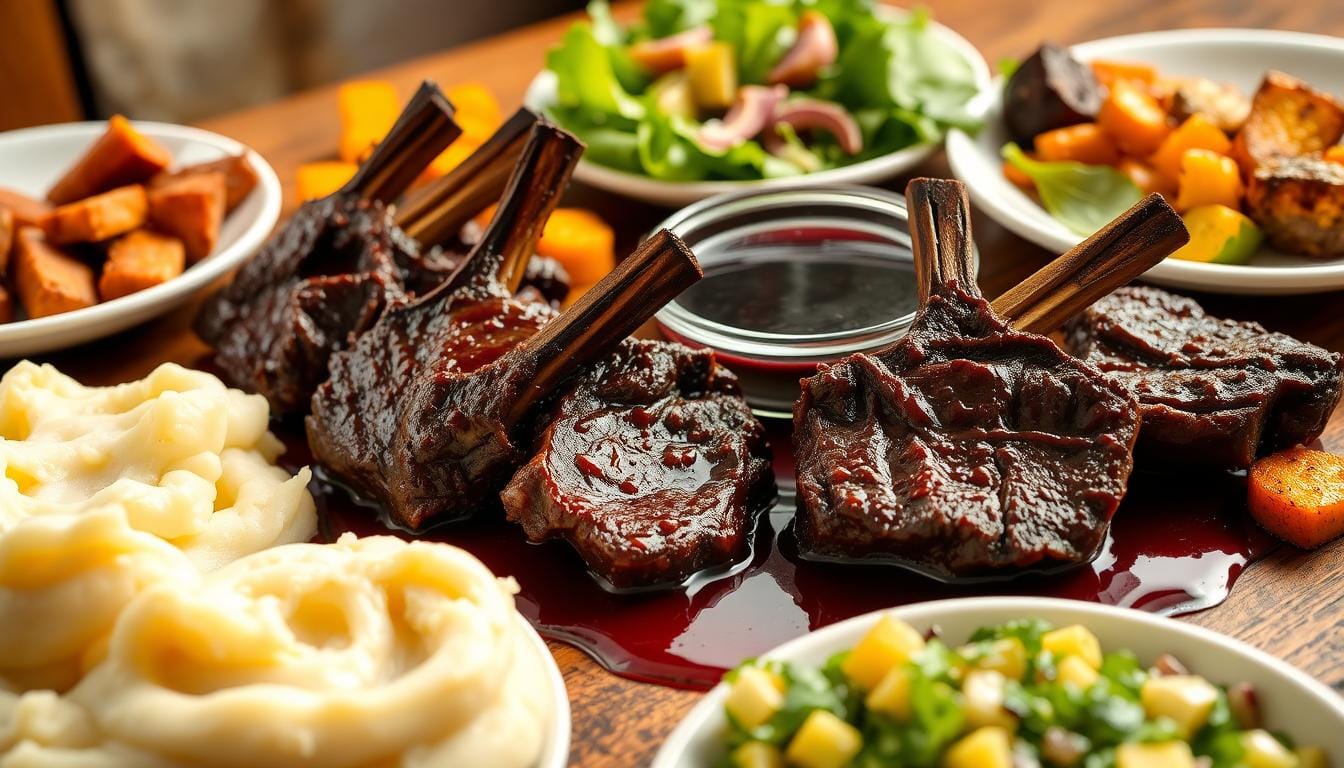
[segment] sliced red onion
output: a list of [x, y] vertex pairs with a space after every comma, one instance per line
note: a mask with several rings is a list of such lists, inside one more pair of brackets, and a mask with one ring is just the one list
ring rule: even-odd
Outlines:
[[795, 88], [808, 88], [816, 83], [822, 70], [834, 63], [838, 55], [838, 44], [834, 30], [828, 18], [820, 12], [809, 10], [801, 15], [797, 38], [794, 44], [770, 72], [767, 79], [771, 84], [783, 84]]
[[702, 126], [698, 135], [699, 143], [707, 149], [714, 151], [725, 151], [760, 134], [770, 124], [780, 102], [788, 95], [788, 89], [783, 86], [767, 86], [749, 85], [739, 89], [735, 103], [722, 120], [711, 120]]

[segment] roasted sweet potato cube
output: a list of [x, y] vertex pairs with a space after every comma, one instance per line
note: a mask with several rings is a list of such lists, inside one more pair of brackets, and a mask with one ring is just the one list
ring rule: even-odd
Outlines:
[[102, 300], [106, 301], [133, 293], [165, 282], [181, 274], [185, 267], [185, 251], [183, 243], [179, 239], [147, 230], [136, 230], [116, 240], [108, 249], [108, 257], [99, 280], [99, 294]]
[[0, 285], [0, 324], [12, 322], [14, 319], [14, 304], [13, 299], [9, 291]]
[[1330, 95], [1312, 89], [1307, 83], [1279, 72], [1270, 71], [1253, 98], [1250, 113], [1234, 140], [1233, 155], [1246, 176], [1253, 174], [1258, 165], [1280, 157], [1290, 157], [1318, 153], [1337, 143], [1344, 134], [1344, 105]]
[[203, 174], [189, 175], [160, 185], [149, 192], [150, 220], [156, 228], [181, 240], [185, 246], [188, 262], [195, 263], [208, 256], [215, 248], [225, 211], [226, 191], [225, 175], [220, 172], [211, 172]]
[[21, 303], [30, 317], [39, 318], [91, 306], [97, 302], [93, 270], [86, 264], [47, 243], [41, 230], [34, 227], [23, 227], [18, 232], [14, 249], [14, 283]]
[[48, 192], [47, 199], [58, 206], [69, 203], [123, 186], [144, 183], [168, 167], [172, 161], [171, 154], [164, 148], [135, 129], [126, 118], [116, 115], [109, 120], [107, 130]]
[[7, 209], [0, 208], [0, 278], [7, 274], [10, 253], [13, 243], [16, 227], [13, 213]]
[[144, 186], [130, 185], [57, 207], [45, 221], [44, 228], [50, 241], [57, 245], [100, 242], [136, 229], [144, 225], [147, 219], [148, 205]]
[[1287, 157], [1270, 161], [1257, 168], [1248, 185], [1246, 204], [1251, 217], [1259, 224], [1274, 247], [1283, 251], [1321, 257], [1344, 256], [1344, 165], [1331, 162], [1318, 155], [1311, 157]]
[[18, 191], [6, 188], [0, 188], [0, 208], [8, 210], [13, 214], [16, 226], [41, 226], [47, 217], [51, 214], [53, 207], [45, 201], [36, 199]]
[[226, 194], [225, 210], [226, 214], [231, 212], [248, 196], [258, 183], [258, 176], [244, 154], [222, 158], [218, 160], [184, 167], [155, 177], [149, 184], [152, 189], [186, 177], [217, 172], [224, 174]]

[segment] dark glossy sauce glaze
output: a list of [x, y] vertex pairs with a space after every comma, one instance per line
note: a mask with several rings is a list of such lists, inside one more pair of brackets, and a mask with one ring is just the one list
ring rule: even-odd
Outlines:
[[703, 319], [746, 331], [777, 334], [824, 334], [848, 332], [873, 327], [914, 312], [918, 300], [910, 256], [894, 258], [891, 243], [824, 242], [802, 248], [796, 243], [763, 242], [737, 248], [730, 259], [706, 260], [704, 278], [676, 299], [681, 306]]
[[[1013, 582], [967, 586], [942, 584], [891, 566], [822, 564], [799, 559], [791, 530], [793, 465], [786, 426], [771, 424], [781, 501], [759, 523], [751, 562], [726, 574], [703, 578], [681, 591], [638, 594], [611, 594], [585, 573], [581, 559], [562, 541], [530, 545], [519, 528], [500, 519], [445, 526], [425, 536], [469, 549], [497, 573], [515, 577], [522, 589], [516, 600], [520, 611], [546, 636], [574, 643], [617, 674], [632, 679], [695, 689], [712, 687], [726, 668], [808, 631], [873, 610], [936, 599], [995, 594], [1054, 596], [1119, 605], [1165, 614], [1193, 612], [1222, 602], [1245, 567], [1272, 549], [1273, 541], [1246, 516], [1244, 477], [1216, 472], [1196, 478], [1136, 472], [1099, 557], [1090, 565], [1052, 576], [1028, 576]], [[344, 490], [313, 482], [322, 522], [319, 539], [331, 540], [348, 530], [363, 535], [398, 533], [379, 521], [376, 511], [357, 505]], [[283, 461], [291, 467], [311, 462], [301, 431], [282, 429], [290, 448]]]

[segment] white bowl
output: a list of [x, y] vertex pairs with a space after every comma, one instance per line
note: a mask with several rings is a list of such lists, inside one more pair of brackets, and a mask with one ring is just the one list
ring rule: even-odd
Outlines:
[[[655, 205], [676, 208], [716, 195], [773, 188], [851, 184], [875, 184], [912, 169], [938, 150], [938, 143], [924, 143], [848, 166], [792, 177], [766, 180], [681, 182], [665, 181], [610, 168], [587, 160], [580, 160], [574, 174], [575, 179], [590, 186]], [[990, 70], [980, 53], [970, 42], [948, 27], [932, 21], [930, 29], [969, 61], [974, 70], [981, 93], [985, 92], [991, 80]], [[544, 70], [532, 80], [523, 102], [533, 110], [543, 112], [556, 101], [556, 81], [554, 73]], [[883, 5], [879, 11], [893, 19], [902, 18], [908, 12]]]
[[[282, 201], [281, 186], [272, 168], [260, 155], [232, 139], [203, 130], [170, 124], [135, 121], [135, 128], [164, 146], [173, 155], [175, 166], [191, 165], [245, 152], [259, 183], [249, 196], [224, 220], [215, 253], [189, 268], [180, 276], [158, 286], [83, 309], [38, 319], [27, 319], [0, 325], [0, 359], [54, 351], [111, 335], [174, 309], [245, 261], [258, 250], [279, 219]], [[104, 121], [43, 126], [0, 134], [0, 184], [39, 198], [107, 128]]]
[[[1220, 685], [1249, 682], [1257, 688], [1268, 728], [1288, 733], [1300, 744], [1321, 745], [1337, 762], [1344, 758], [1344, 699], [1303, 672], [1267, 654], [1201, 627], [1135, 610], [1069, 600], [1014, 597], [992, 597], [935, 601], [867, 614], [822, 629], [782, 645], [762, 658], [819, 666], [835, 653], [852, 648], [880, 616], [891, 613], [922, 631], [937, 625], [946, 639], [955, 644], [966, 640], [977, 628], [1023, 618], [1040, 618], [1059, 626], [1083, 624], [1098, 634], [1104, 650], [1130, 649], [1144, 662], [1151, 663], [1161, 654], [1170, 653], [1182, 660], [1195, 672]], [[727, 725], [723, 707], [728, 689], [722, 683], [707, 694], [672, 733], [652, 763], [653, 768], [710, 768], [720, 756]]]
[[[1276, 69], [1306, 80], [1320, 90], [1344, 96], [1344, 42], [1338, 38], [1291, 32], [1235, 29], [1207, 29], [1203, 30], [1172, 30], [1108, 38], [1072, 46], [1075, 55], [1085, 61], [1097, 59], [1131, 60], [1152, 64], [1165, 74], [1205, 77], [1236, 85], [1249, 95], [1255, 91], [1267, 70]], [[975, 138], [961, 131], [951, 131], [946, 145], [953, 174], [968, 185], [975, 205], [1007, 229], [1053, 252], [1062, 253], [1084, 239], [1055, 220], [1028, 195], [1006, 180], [1001, 171], [1001, 148], [1008, 140], [1002, 117], [1002, 79], [994, 81], [984, 129]], [[1321, 292], [1344, 288], [1344, 258], [1320, 259], [1283, 254], [1264, 247], [1247, 265], [1223, 265], [1168, 259], [1145, 274], [1144, 280], [1168, 286], [1224, 293], [1273, 295]]]
[[567, 768], [569, 757], [572, 719], [567, 691], [562, 674], [549, 647], [528, 621], [519, 616], [519, 620], [525, 628], [530, 648], [539, 655], [547, 674], [545, 683], [550, 690], [551, 708], [551, 718], [541, 754], [536, 764], [538, 768]]

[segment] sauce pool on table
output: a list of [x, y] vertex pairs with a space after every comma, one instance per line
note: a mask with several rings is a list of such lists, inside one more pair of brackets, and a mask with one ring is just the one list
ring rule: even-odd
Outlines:
[[[787, 423], [773, 422], [770, 428], [782, 498], [760, 521], [751, 562], [729, 574], [700, 579], [681, 591], [623, 594], [609, 593], [588, 575], [582, 562], [565, 543], [528, 544], [519, 528], [499, 518], [445, 526], [429, 531], [423, 538], [451, 543], [472, 552], [498, 574], [515, 576], [519, 584], [518, 609], [543, 635], [577, 645], [615, 673], [631, 679], [694, 689], [708, 689], [739, 662], [812, 630], [873, 610], [936, 599], [992, 594], [1040, 595], [1100, 602], [1166, 614], [1188, 613], [1222, 603], [1244, 568], [1275, 545], [1245, 514], [1245, 478], [1227, 473], [1210, 473], [1198, 483], [1179, 482], [1166, 475], [1136, 473], [1099, 557], [1089, 565], [1051, 576], [1026, 576], [1013, 581], [967, 585], [943, 584], [892, 566], [819, 563], [799, 559], [791, 532], [793, 467]], [[312, 484], [321, 520], [318, 539], [330, 542], [346, 531], [367, 535], [389, 532], [376, 510], [356, 503], [345, 490], [318, 481]], [[281, 430], [290, 448], [283, 461], [294, 466], [308, 463], [309, 453], [300, 433], [289, 426]]]

